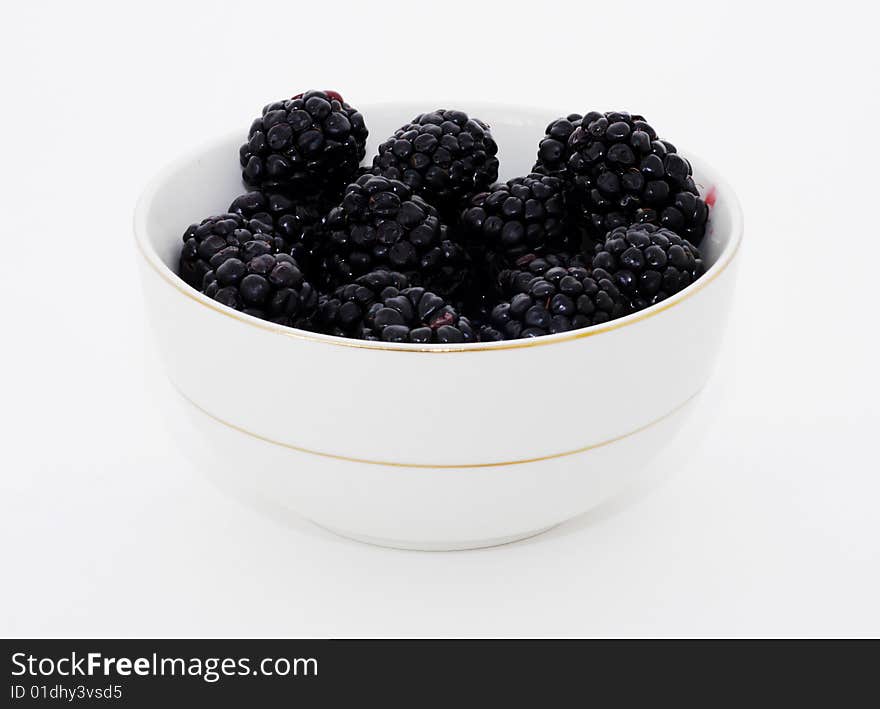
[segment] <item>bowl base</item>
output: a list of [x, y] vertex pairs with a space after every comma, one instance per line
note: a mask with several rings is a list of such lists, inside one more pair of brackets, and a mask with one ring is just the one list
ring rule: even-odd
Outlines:
[[400, 550], [415, 551], [459, 551], [495, 547], [520, 541], [537, 536], [559, 525], [555, 524], [526, 532], [495, 538], [445, 542], [441, 541], [412, 541], [370, 536], [326, 526], [310, 520], [314, 525], [346, 539], [381, 547]]

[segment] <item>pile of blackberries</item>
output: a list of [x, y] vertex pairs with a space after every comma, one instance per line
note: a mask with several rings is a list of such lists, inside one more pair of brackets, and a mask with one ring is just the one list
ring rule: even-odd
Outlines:
[[185, 229], [179, 275], [191, 286], [224, 305], [273, 322], [335, 336], [391, 342], [460, 343], [507, 340], [553, 334], [601, 324], [651, 306], [692, 284], [704, 272], [699, 247], [710, 213], [693, 180], [691, 165], [641, 117], [622, 112], [575, 114], [551, 122], [539, 144], [533, 173], [498, 184], [497, 146], [486, 123], [459, 110], [440, 109], [418, 115], [382, 143], [370, 166], [362, 166], [368, 132], [362, 115], [333, 91], [311, 91], [267, 105], [252, 125], [239, 152], [243, 181], [251, 191], [234, 198], [226, 214], [211, 216]]

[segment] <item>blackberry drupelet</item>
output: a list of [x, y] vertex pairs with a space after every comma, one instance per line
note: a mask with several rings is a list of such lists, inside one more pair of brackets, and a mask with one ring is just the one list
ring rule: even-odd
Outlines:
[[353, 282], [337, 288], [332, 295], [319, 297], [318, 309], [314, 321], [316, 329], [327, 334], [348, 337], [362, 338], [364, 334], [364, 318], [368, 310], [373, 304], [394, 296], [409, 286], [408, 279], [403, 274], [385, 269], [377, 269], [358, 278]]
[[306, 279], [294, 258], [287, 254], [274, 254], [266, 252], [249, 258], [243, 258], [231, 253], [226, 257], [218, 260], [214, 268], [205, 275], [203, 293], [229, 307], [260, 318], [291, 327], [308, 327], [318, 302], [317, 293]]
[[555, 251], [572, 247], [567, 238], [570, 232], [565, 225], [565, 203], [562, 181], [555, 177], [536, 174], [510, 179], [506, 184], [496, 185], [488, 191], [478, 193], [472, 197], [461, 215], [461, 226], [465, 237], [469, 244], [475, 244], [477, 249], [499, 254], [511, 265], [519, 256]]
[[535, 275], [542, 275], [549, 269], [555, 267], [560, 267], [564, 268], [573, 267], [585, 267], [586, 263], [583, 256], [579, 253], [558, 252], [538, 255], [532, 254], [527, 254], [517, 259], [515, 266], [519, 269], [526, 269]]
[[661, 301], [688, 286], [703, 274], [703, 262], [698, 248], [672, 231], [652, 224], [638, 224], [630, 227], [619, 227], [610, 232], [604, 242], [597, 246], [592, 262], [593, 272], [608, 275], [628, 300], [631, 310], [637, 311]]
[[497, 178], [498, 167], [497, 146], [487, 125], [461, 111], [441, 109], [428, 113], [420, 114], [410, 123], [397, 130], [393, 136], [381, 144], [373, 161], [373, 173], [404, 182], [412, 191], [437, 207], [445, 217], [457, 216], [462, 201], [474, 193], [488, 188]]
[[259, 220], [249, 220], [237, 214], [228, 213], [209, 217], [196, 224], [190, 225], [183, 234], [183, 242], [179, 262], [179, 275], [189, 285], [197, 289], [202, 289], [204, 276], [213, 268], [215, 259], [222, 259], [231, 254], [239, 255], [245, 249], [249, 255], [256, 255], [256, 251], [274, 253], [286, 250], [286, 242], [276, 235], [271, 225]]
[[382, 300], [371, 305], [364, 318], [364, 339], [391, 342], [434, 343], [464, 343], [477, 341], [477, 337], [468, 319], [460, 314], [441, 297], [420, 287], [410, 287], [393, 294], [387, 294]]
[[228, 211], [248, 219], [263, 222], [271, 227], [277, 237], [284, 241], [280, 250], [291, 254], [310, 279], [314, 280], [318, 266], [320, 241], [320, 228], [323, 218], [333, 205], [322, 197], [291, 199], [280, 193], [265, 193], [258, 191], [251, 191], [236, 198], [229, 207]]
[[362, 115], [335, 92], [311, 90], [290, 99], [268, 104], [250, 127], [248, 141], [239, 148], [243, 180], [249, 187], [269, 192], [281, 192], [292, 196], [324, 194], [329, 197], [334, 191], [339, 191], [356, 176], [359, 164], [365, 155], [365, 144], [368, 133]]
[[658, 139], [655, 131], [642, 117], [624, 112], [591, 112], [582, 117], [577, 113], [558, 119], [549, 125], [539, 146], [535, 172], [562, 177], [570, 189], [569, 202], [597, 241], [612, 229], [634, 223], [655, 223], [675, 231], [697, 245], [703, 237], [709, 209], [699, 195], [689, 162], [679, 154], [671, 143]]
[[325, 284], [331, 288], [344, 284], [378, 267], [385, 267], [405, 274], [412, 285], [423, 286], [445, 297], [460, 287], [467, 274], [467, 257], [462, 246], [451, 238], [446, 226], [442, 223], [435, 208], [411, 192], [402, 182], [378, 176], [364, 175], [348, 186], [341, 204], [330, 211], [325, 220], [323, 239], [326, 255], [323, 261]]
[[589, 271], [581, 266], [565, 267], [553, 266], [537, 277], [529, 270], [510, 270], [501, 275], [502, 289], [509, 295], [509, 299], [497, 305], [492, 311], [489, 325], [481, 330], [482, 339], [516, 339], [565, 332], [598, 324], [623, 316], [627, 313], [625, 298], [607, 274]]

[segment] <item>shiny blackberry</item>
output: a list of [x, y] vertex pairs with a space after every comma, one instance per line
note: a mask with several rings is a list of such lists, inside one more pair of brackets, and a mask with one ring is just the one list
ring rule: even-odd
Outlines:
[[317, 293], [306, 279], [294, 258], [287, 254], [264, 253], [248, 259], [234, 254], [218, 260], [213, 269], [205, 275], [203, 291], [206, 295], [231, 308], [260, 318], [291, 327], [308, 327], [317, 305]]
[[320, 297], [315, 320], [315, 328], [327, 334], [359, 338], [364, 338], [364, 318], [370, 306], [387, 298], [394, 297], [409, 286], [408, 279], [403, 274], [385, 269], [377, 269], [356, 279], [353, 283], [346, 284], [336, 289], [332, 295]]
[[402, 181], [415, 193], [434, 205], [446, 216], [457, 215], [461, 201], [476, 192], [486, 189], [496, 180], [498, 171], [497, 146], [487, 125], [461, 111], [441, 109], [428, 113], [420, 114], [410, 123], [397, 130], [394, 135], [380, 145], [373, 161], [374, 174]]
[[702, 275], [704, 268], [699, 249], [687, 240], [672, 231], [650, 224], [640, 224], [629, 227], [618, 227], [609, 233], [603, 243], [597, 246], [592, 261], [593, 273], [607, 273], [627, 299], [632, 310], [640, 310], [661, 301], [685, 288]]
[[435, 208], [411, 192], [402, 182], [378, 176], [365, 175], [347, 187], [342, 203], [330, 211], [325, 220], [323, 240], [326, 253], [323, 262], [326, 283], [331, 287], [342, 285], [378, 267], [383, 267], [404, 273], [413, 285], [423, 286], [445, 297], [460, 288], [467, 274], [467, 257], [462, 247], [441, 220]]
[[229, 207], [228, 211], [250, 220], [259, 221], [270, 226], [277, 237], [283, 240], [283, 246], [278, 250], [290, 253], [304, 270], [307, 276], [314, 279], [318, 266], [319, 252], [321, 240], [320, 229], [323, 218], [333, 205], [323, 197], [292, 199], [280, 193], [265, 193], [258, 191], [251, 191], [236, 198]]
[[365, 145], [368, 133], [362, 115], [335, 92], [311, 90], [292, 98], [268, 104], [250, 127], [247, 142], [240, 147], [240, 161], [243, 180], [249, 187], [267, 192], [281, 192], [291, 196], [328, 194], [340, 190], [356, 175], [360, 161], [365, 157]]
[[529, 253], [535, 254], [569, 248], [565, 217], [565, 201], [562, 181], [556, 177], [532, 174], [525, 177], [518, 177], [473, 196], [461, 216], [461, 224], [464, 236], [471, 243], [502, 256], [512, 263], [516, 258]]
[[586, 259], [579, 253], [558, 252], [539, 255], [527, 254], [518, 258], [514, 264], [493, 271], [490, 280], [482, 281], [475, 292], [469, 293], [460, 308], [479, 332], [481, 341], [493, 341], [506, 339], [504, 332], [495, 327], [492, 320], [492, 311], [498, 305], [507, 301], [519, 291], [512, 290], [516, 278], [525, 279], [526, 284], [536, 277], [542, 276], [551, 269], [586, 268]]
[[592, 273], [582, 266], [567, 267], [553, 266], [537, 277], [529, 270], [510, 270], [501, 275], [502, 289], [510, 296], [492, 310], [489, 326], [480, 331], [483, 339], [497, 339], [496, 334], [506, 339], [533, 337], [569, 331], [607, 322], [627, 314], [626, 299], [607, 274]]
[[503, 295], [511, 295], [506, 287], [512, 273], [526, 274], [532, 277], [542, 276], [549, 270], [553, 268], [587, 268], [587, 260], [579, 253], [556, 252], [538, 255], [532, 254], [527, 254], [516, 260], [512, 266], [497, 271], [494, 284], [496, 293]]
[[277, 253], [287, 249], [286, 242], [275, 233], [271, 225], [259, 220], [249, 220], [238, 214], [228, 213], [209, 217], [196, 224], [190, 225], [183, 234], [183, 246], [180, 254], [178, 272], [181, 278], [192, 287], [201, 289], [204, 277], [212, 268], [216, 259], [223, 259], [231, 254], [238, 255], [244, 252], [251, 256], [260, 253]]
[[492, 309], [510, 295], [502, 286], [511, 271], [527, 273], [533, 277], [542, 275], [551, 268], [558, 267], [566, 268], [576, 266], [585, 266], [585, 259], [578, 253], [557, 252], [538, 255], [529, 253], [519, 257], [513, 263], [490, 255], [474, 259], [474, 264], [467, 287], [463, 289], [461, 296], [455, 300], [455, 307], [469, 318], [472, 324], [478, 329], [490, 322]]
[[704, 234], [709, 211], [694, 182], [690, 163], [678, 153], [671, 143], [658, 139], [656, 132], [642, 117], [624, 112], [591, 112], [583, 116], [573, 114], [550, 123], [539, 146], [535, 172], [562, 178], [570, 189], [569, 202], [595, 239], [600, 240], [609, 230], [634, 223], [654, 223], [675, 231], [695, 244], [699, 244]]
[[464, 343], [477, 341], [477, 337], [467, 317], [461, 315], [443, 298], [420, 287], [411, 287], [385, 297], [370, 306], [364, 318], [364, 338], [389, 342], [432, 343]]

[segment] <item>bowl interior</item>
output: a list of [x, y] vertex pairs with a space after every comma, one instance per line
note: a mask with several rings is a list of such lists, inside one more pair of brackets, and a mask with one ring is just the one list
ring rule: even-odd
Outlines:
[[[210, 215], [224, 212], [234, 197], [246, 191], [242, 184], [238, 162], [238, 150], [246, 135], [246, 126], [234, 134], [203, 146], [173, 164], [158, 176], [143, 198], [137, 220], [141, 244], [175, 274], [182, 234], [188, 225]], [[504, 180], [528, 173], [534, 162], [538, 143], [548, 123], [565, 112], [491, 104], [447, 102], [489, 123], [499, 147], [500, 179]], [[707, 267], [715, 264], [726, 250], [732, 248], [734, 232], [738, 232], [738, 209], [735, 198], [706, 165], [683, 150], [682, 154], [692, 162], [696, 181], [704, 198], [713, 205], [707, 234], [701, 247]], [[419, 113], [439, 107], [400, 102], [361, 106], [370, 133], [366, 161], [370, 161], [380, 142]]]

